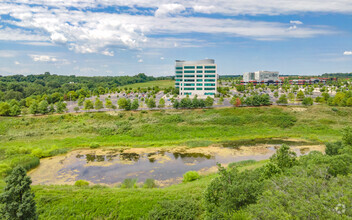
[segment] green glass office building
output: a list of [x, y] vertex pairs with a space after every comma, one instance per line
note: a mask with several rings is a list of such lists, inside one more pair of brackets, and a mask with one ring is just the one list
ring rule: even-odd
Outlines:
[[192, 96], [197, 95], [201, 97], [206, 96], [214, 96], [217, 91], [217, 84], [218, 78], [217, 71], [217, 67], [213, 59], [204, 59], [206, 60], [192, 61], [188, 61], [176, 60], [175, 69], [175, 87], [179, 89], [179, 93], [182, 97], [187, 95]]

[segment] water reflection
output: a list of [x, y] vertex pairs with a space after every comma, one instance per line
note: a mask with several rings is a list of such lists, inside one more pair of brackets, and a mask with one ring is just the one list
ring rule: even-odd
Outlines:
[[[208, 148], [190, 149], [185, 149], [177, 151], [155, 150], [154, 152], [148, 151], [144, 153], [140, 150], [135, 150], [131, 149], [125, 150], [105, 150], [101, 149], [93, 150], [83, 150], [73, 151], [63, 156], [54, 157], [50, 160], [41, 161], [41, 165], [32, 175], [33, 184], [72, 184], [77, 180], [86, 180], [98, 184], [107, 184], [111, 185], [119, 183], [128, 178], [136, 178], [141, 182], [147, 179], [153, 179], [163, 181], [176, 178], [181, 178], [184, 173], [191, 170], [205, 170], [216, 166], [217, 163], [227, 164], [247, 160], [262, 160], [270, 158], [275, 152], [279, 145], [268, 145], [255, 148], [250, 152], [229, 148], [217, 147], [213, 147], [211, 152]], [[298, 155], [307, 154], [312, 148], [294, 148], [294, 150]], [[245, 149], [252, 149], [246, 147]], [[254, 151], [259, 149], [256, 153]]]

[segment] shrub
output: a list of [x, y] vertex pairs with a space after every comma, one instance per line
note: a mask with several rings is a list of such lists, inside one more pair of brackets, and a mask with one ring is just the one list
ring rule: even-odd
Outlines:
[[78, 187], [87, 186], [89, 186], [89, 182], [88, 182], [84, 180], [79, 180], [77, 181], [76, 181], [74, 185]]
[[90, 146], [90, 148], [95, 149], [100, 147], [100, 145], [96, 143], [92, 143]]
[[36, 167], [40, 164], [40, 161], [38, 157], [31, 155], [23, 155], [16, 157], [11, 160], [10, 165], [13, 168], [19, 165], [20, 166], [21, 166], [28, 171], [29, 170]]
[[313, 99], [310, 97], [307, 97], [303, 98], [302, 104], [306, 106], [314, 105], [313, 104]]
[[275, 164], [281, 169], [290, 168], [295, 165], [297, 164], [296, 153], [292, 151], [290, 151], [290, 147], [287, 145], [283, 144], [277, 151], [270, 159], [271, 162]]
[[213, 180], [207, 188], [204, 195], [207, 218], [212, 219], [225, 219], [225, 215], [230, 212], [234, 210], [238, 210], [248, 205], [256, 202], [263, 189], [263, 184], [260, 171], [254, 170], [247, 170], [240, 172], [235, 168], [227, 170], [218, 164], [219, 168], [219, 176]]
[[198, 219], [202, 212], [201, 205], [200, 207], [199, 202], [192, 199], [183, 199], [179, 200], [174, 200], [172, 201], [166, 200], [159, 202], [159, 204], [152, 209], [149, 213], [148, 219], [159, 219], [157, 220], [166, 219], [176, 219], [189, 220]]
[[144, 183], [143, 188], [156, 188], [157, 186], [157, 184], [156, 184], [154, 179], [146, 179], [146, 181]]
[[330, 142], [325, 144], [326, 146], [325, 152], [326, 154], [331, 156], [333, 155], [337, 155], [339, 154], [339, 150], [343, 148], [342, 142], [340, 141], [338, 142]]
[[198, 179], [200, 179], [200, 174], [199, 176], [198, 172], [194, 171], [190, 171], [186, 172], [183, 176], [183, 182], [190, 182], [194, 181]]
[[127, 178], [129, 179], [125, 179], [122, 184], [121, 187], [122, 188], [138, 188], [137, 183], [137, 179], [133, 179]]
[[60, 149], [56, 149], [52, 150], [49, 152], [50, 156], [53, 156], [67, 153], [68, 151], [68, 149], [64, 148]]

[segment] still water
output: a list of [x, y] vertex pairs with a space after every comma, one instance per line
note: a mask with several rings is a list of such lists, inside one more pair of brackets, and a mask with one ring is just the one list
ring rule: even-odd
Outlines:
[[[221, 147], [202, 147], [189, 149], [183, 148], [173, 148], [168, 150], [160, 149], [141, 149], [137, 148], [123, 149], [97, 149], [93, 150], [89, 149], [78, 150], [72, 151], [66, 155], [49, 158], [41, 160], [41, 165], [30, 173], [34, 184], [73, 184], [78, 180], [84, 180], [88, 181], [92, 184], [115, 185], [122, 182], [125, 178], [137, 178], [138, 182], [142, 182], [149, 178], [155, 179], [164, 185], [168, 185], [182, 181], [182, 177], [185, 172], [192, 170], [199, 171], [202, 173], [209, 171], [216, 171], [215, 167], [217, 163], [226, 164], [246, 160], [262, 160], [267, 159], [275, 153], [277, 145], [262, 145], [264, 146], [243, 147], [236, 149]], [[299, 155], [305, 154], [312, 150], [318, 150], [322, 151], [320, 145], [313, 145], [309, 146], [292, 147], [290, 148]]]

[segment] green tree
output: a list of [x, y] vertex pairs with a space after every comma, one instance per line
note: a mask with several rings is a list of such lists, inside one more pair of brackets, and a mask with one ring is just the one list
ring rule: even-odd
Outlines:
[[44, 100], [40, 102], [38, 108], [39, 113], [43, 114], [47, 114], [48, 112], [48, 107], [49, 105], [47, 101], [45, 100]]
[[81, 94], [78, 100], [78, 106], [83, 106], [85, 99], [86, 98], [82, 95]]
[[154, 98], [150, 98], [150, 100], [149, 98], [147, 104], [148, 108], [155, 108], [156, 106], [156, 104]]
[[77, 106], [75, 106], [74, 109], [74, 110], [76, 113], [81, 109]]
[[290, 168], [295, 165], [297, 164], [296, 153], [292, 151], [290, 151], [290, 147], [284, 144], [277, 150], [277, 151], [270, 159], [271, 162], [275, 164], [281, 169]]
[[305, 97], [304, 99], [303, 97], [302, 105], [308, 106], [313, 105], [313, 99], [310, 97]]
[[139, 103], [138, 99], [134, 99], [131, 105], [131, 109], [133, 110], [137, 110], [139, 107]]
[[6, 102], [1, 102], [0, 105], [0, 115], [3, 116], [9, 116], [11, 113], [11, 109], [10, 105]]
[[284, 105], [288, 104], [288, 102], [287, 98], [285, 94], [284, 94], [282, 95], [281, 95], [279, 99], [277, 101], [278, 104], [283, 104]]
[[206, 107], [210, 107], [213, 106], [214, 100], [214, 99], [209, 96], [205, 99], [205, 103]]
[[294, 93], [289, 93], [288, 96], [288, 98], [291, 102], [294, 101], [294, 97], [295, 99]]
[[97, 110], [99, 110], [103, 108], [103, 102], [98, 98], [97, 97], [94, 104], [94, 108]]
[[37, 101], [36, 101], [32, 102], [32, 103], [29, 108], [29, 111], [30, 113], [35, 115], [35, 114], [39, 113], [38, 105]]
[[305, 96], [303, 91], [301, 89], [297, 94], [296, 98], [298, 99], [296, 100], [303, 100], [303, 99]]
[[94, 108], [94, 105], [92, 101], [88, 99], [86, 101], [85, 99], [84, 105], [84, 109], [89, 111], [90, 110]]
[[212, 180], [210, 184], [207, 188], [204, 194], [205, 203], [205, 207], [207, 212], [207, 217], [211, 219], [225, 219], [225, 215], [233, 210], [238, 210], [250, 204], [255, 203], [258, 197], [262, 193], [263, 184], [261, 178], [260, 179], [261, 174], [256, 170], [245, 170], [241, 172], [238, 171], [236, 166], [227, 170], [219, 165], [219, 176]]
[[173, 103], [173, 108], [178, 109], [180, 106], [180, 104], [178, 100], [174, 100]]
[[351, 127], [347, 127], [343, 129], [343, 135], [342, 140], [344, 145], [347, 145], [352, 147], [352, 129]]
[[279, 95], [278, 91], [275, 91], [274, 93], [274, 97], [277, 98], [279, 97]]
[[218, 104], [222, 105], [224, 100], [224, 99], [222, 95], [219, 99], [219, 100]]
[[159, 103], [158, 107], [160, 108], [164, 108], [165, 106], [165, 101], [162, 97], [159, 101]]
[[106, 99], [105, 103], [105, 107], [109, 109], [113, 109], [113, 104], [111, 100], [110, 99]]
[[49, 113], [54, 113], [55, 111], [55, 109], [54, 104], [50, 104], [49, 107], [49, 111], [48, 109]]
[[352, 105], [352, 97], [348, 98], [346, 102], [346, 106], [347, 106], [351, 107]]
[[6, 186], [3, 193], [0, 196], [0, 201], [3, 205], [0, 211], [0, 216], [2, 216], [2, 219], [15, 220], [34, 220], [38, 218], [36, 211], [36, 204], [34, 198], [34, 193], [31, 192], [30, 186], [32, 182], [29, 176], [27, 176], [26, 171], [23, 167], [18, 166], [14, 168], [10, 175], [6, 179]]
[[119, 107], [119, 109], [126, 109], [124, 110], [128, 109], [129, 111], [130, 107], [126, 98], [120, 98], [117, 103]]
[[10, 113], [9, 115], [13, 116], [17, 116], [21, 114], [21, 111], [20, 104], [17, 100], [13, 99], [9, 102], [10, 108]]
[[61, 101], [59, 101], [56, 105], [56, 112], [58, 113], [62, 113], [67, 110], [66, 105], [67, 104]]

